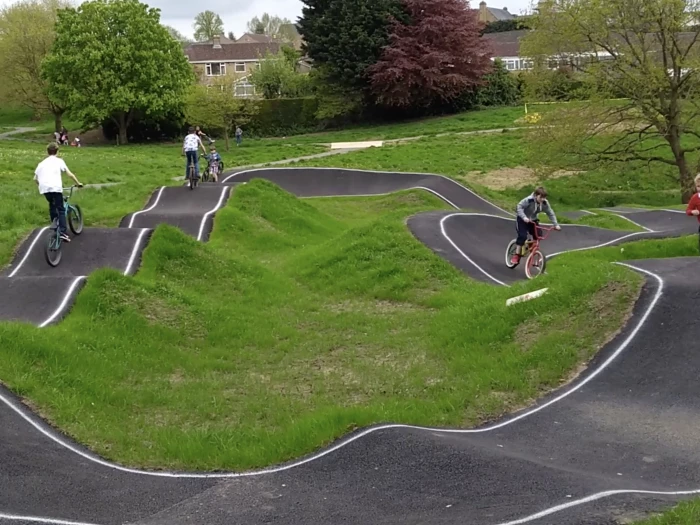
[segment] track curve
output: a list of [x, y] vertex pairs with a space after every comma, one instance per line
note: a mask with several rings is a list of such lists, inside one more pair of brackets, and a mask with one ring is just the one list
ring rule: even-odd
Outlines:
[[[695, 449], [694, 371], [700, 359], [693, 354], [693, 300], [700, 291], [695, 278], [696, 258], [633, 262], [629, 264], [650, 278], [626, 328], [600, 352], [587, 371], [573, 383], [539, 401], [534, 407], [482, 428], [466, 430], [425, 429], [403, 425], [383, 425], [360, 430], [319, 453], [293, 463], [255, 472], [210, 474], [138, 471], [104, 461], [47, 426], [9, 393], [0, 389], [0, 521], [94, 524], [281, 523], [470, 523], [488, 525], [526, 523], [595, 524], [614, 523], [613, 517], [667, 504], [700, 484], [700, 458]], [[187, 232], [201, 239], [214, 213], [228, 195], [226, 186], [261, 176], [300, 196], [373, 195], [411, 188], [424, 188], [467, 212], [422, 214], [409, 219], [409, 228], [419, 240], [475, 278], [503, 285], [519, 277], [503, 268], [503, 250], [513, 231], [511, 215], [449, 179], [434, 175], [363, 172], [348, 169], [257, 169], [230, 175], [223, 186], [206, 188], [207, 203], [192, 204], [170, 187], [156, 192], [142, 212], [125, 217], [122, 226], [147, 232], [158, 223], [183, 220], [177, 211], [185, 204], [184, 214], [201, 216], [200, 226]], [[547, 245], [563, 252], [649, 237], [665, 237], [696, 232], [691, 221], [660, 220], [658, 216], [641, 216], [634, 219], [654, 221], [654, 231], [635, 234], [569, 225]], [[15, 271], [22, 258], [33, 256], [29, 245], [21, 250], [0, 287], [4, 291], [11, 279], [16, 299], [22, 297], [20, 280], [52, 279], [34, 274], [27, 262], [26, 277]], [[80, 271], [66, 268], [67, 276], [53, 278], [51, 286], [63, 286]], [[79, 261], [88, 271], [96, 261]]]

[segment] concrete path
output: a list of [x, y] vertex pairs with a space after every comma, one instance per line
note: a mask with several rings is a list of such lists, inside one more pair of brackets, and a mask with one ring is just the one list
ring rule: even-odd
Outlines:
[[[279, 523], [296, 525], [339, 523], [386, 524], [426, 523], [492, 525], [540, 524], [611, 525], [650, 509], [658, 510], [700, 488], [700, 456], [697, 445], [697, 371], [700, 367], [695, 304], [700, 291], [696, 258], [630, 262], [649, 279], [627, 325], [593, 360], [586, 371], [572, 383], [540, 399], [534, 406], [479, 428], [463, 430], [431, 429], [389, 424], [359, 430], [315, 454], [284, 465], [247, 473], [208, 473], [149, 472], [126, 468], [100, 459], [45, 424], [4, 389], [0, 394], [0, 523], [211, 525]], [[365, 172], [354, 170], [273, 168], [233, 173], [223, 185], [205, 185], [192, 192], [184, 187], [157, 190], [141, 212], [124, 217], [118, 237], [104, 231], [85, 231], [84, 257], [59, 268], [65, 281], [102, 263], [120, 269], [130, 265], [125, 246], [161, 221], [180, 225], [194, 237], [211, 228], [209, 219], [228, 196], [230, 186], [261, 176], [302, 197], [373, 195], [419, 187], [466, 211], [422, 213], [409, 219], [408, 226], [418, 239], [472, 276], [495, 285], [506, 285], [524, 276], [504, 266], [504, 250], [514, 233], [512, 216], [451, 180], [435, 175]], [[658, 215], [640, 215], [634, 220], [666, 230], [635, 233], [566, 225], [545, 242], [549, 254], [614, 244], [643, 238], [672, 236], [696, 232], [696, 223]], [[10, 301], [22, 312], [33, 299], [20, 291], [23, 280], [43, 279], [41, 287], [60, 295], [61, 279], [35, 265], [35, 249], [28, 245], [17, 257], [26, 263], [14, 265], [15, 275], [1, 278], [0, 290], [13, 290]], [[88, 237], [105, 239], [106, 248]]]
[[36, 128], [32, 127], [17, 127], [13, 130], [1, 133], [0, 134], [0, 139], [4, 139], [9, 138], [13, 135], [31, 132], [36, 130]]

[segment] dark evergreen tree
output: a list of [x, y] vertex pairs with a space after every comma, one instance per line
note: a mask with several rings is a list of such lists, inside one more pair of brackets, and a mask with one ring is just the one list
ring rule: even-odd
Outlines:
[[297, 27], [304, 40], [304, 50], [315, 63], [323, 67], [329, 81], [336, 83], [341, 87], [365, 90], [369, 85], [368, 68], [376, 63], [382, 52], [382, 48], [389, 43], [389, 30], [392, 18], [407, 21], [401, 2], [397, 0], [303, 0], [305, 5]]

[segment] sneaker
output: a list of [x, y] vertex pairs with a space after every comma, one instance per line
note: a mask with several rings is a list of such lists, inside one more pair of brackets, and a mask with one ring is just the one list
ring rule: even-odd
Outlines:
[[520, 259], [520, 255], [516, 254], [512, 256], [511, 260], [511, 264], [515, 265], [519, 264]]
[[71, 242], [71, 238], [69, 237], [67, 233], [61, 233], [60, 237], [63, 242]]

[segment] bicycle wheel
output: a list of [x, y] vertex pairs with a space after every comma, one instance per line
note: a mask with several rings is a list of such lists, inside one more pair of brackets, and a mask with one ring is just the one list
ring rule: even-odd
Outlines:
[[68, 223], [71, 231], [76, 235], [80, 235], [83, 230], [83, 217], [81, 209], [78, 205], [70, 205], [67, 211], [68, 219]]
[[50, 266], [55, 267], [60, 263], [62, 257], [61, 240], [57, 230], [51, 230], [46, 238], [45, 251], [45, 259]]
[[208, 182], [209, 178], [209, 169], [208, 167], [202, 172], [201, 176], [202, 182]]
[[527, 259], [526, 263], [525, 272], [528, 279], [533, 279], [544, 273], [546, 265], [546, 258], [542, 252], [538, 250], [534, 250], [536, 251], [531, 252]]
[[516, 239], [513, 239], [508, 245], [505, 255], [506, 266], [511, 269], [517, 266], [510, 261], [515, 254], [516, 246]]

